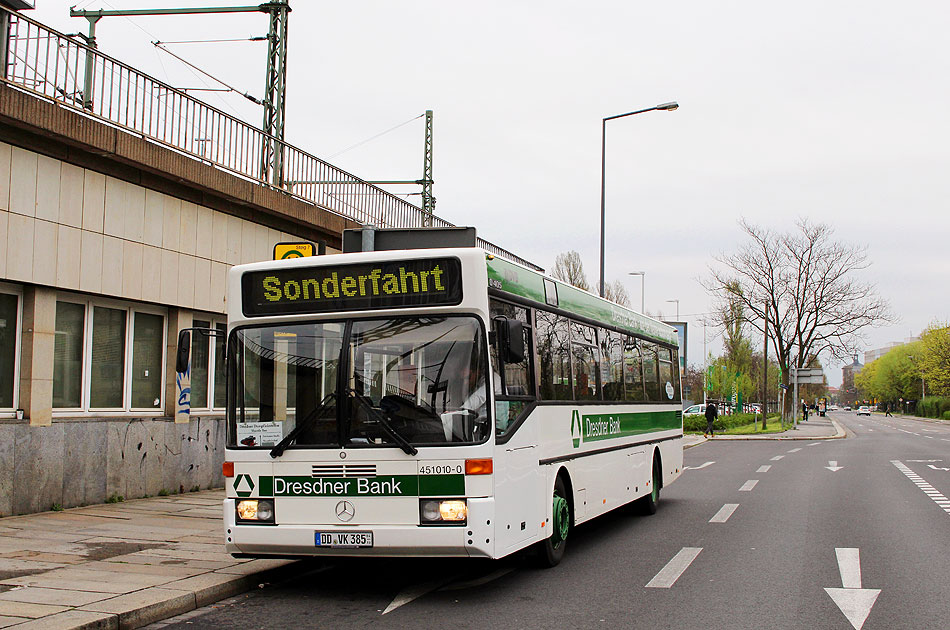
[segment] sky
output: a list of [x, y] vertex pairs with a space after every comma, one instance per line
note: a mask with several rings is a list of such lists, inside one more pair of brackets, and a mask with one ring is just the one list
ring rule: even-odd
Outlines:
[[[716, 301], [700, 285], [718, 254], [734, 252], [743, 241], [739, 219], [780, 231], [792, 229], [799, 218], [831, 225], [840, 241], [867, 248], [870, 268], [855, 274], [890, 301], [897, 322], [865, 333], [867, 350], [916, 335], [934, 321], [949, 321], [950, 167], [950, 3], [934, 0], [799, 1], [793, 5], [757, 0], [684, 0], [674, 3], [593, 0], [586, 2], [487, 0], [477, 3], [414, 0], [326, 2], [290, 0], [286, 140], [364, 179], [420, 179], [423, 165], [423, 111], [433, 109], [435, 213], [457, 225], [475, 225], [480, 236], [550, 270], [558, 253], [578, 250], [592, 286], [599, 277], [601, 121], [606, 117], [677, 100], [676, 112], [654, 111], [606, 123], [606, 280], [621, 280], [638, 308], [642, 280], [627, 273], [644, 270], [643, 295], [647, 311], [671, 320], [678, 316], [690, 324], [688, 362], [702, 366], [704, 353], [721, 351], [719, 333], [701, 323]], [[213, 85], [149, 42], [230, 39], [266, 35], [268, 21], [262, 13], [209, 16], [106, 18], [96, 26], [101, 50], [179, 88]], [[228, 84], [259, 97], [264, 92], [265, 43], [168, 44], [169, 48]], [[218, 0], [36, 0], [32, 17], [63, 32], [86, 31], [86, 20], [68, 17], [70, 3], [86, 9], [242, 5]], [[213, 105], [259, 125], [261, 109], [239, 96], [197, 92]], [[389, 188], [419, 206], [418, 186]], [[840, 363], [825, 360], [829, 383], [840, 385]]]

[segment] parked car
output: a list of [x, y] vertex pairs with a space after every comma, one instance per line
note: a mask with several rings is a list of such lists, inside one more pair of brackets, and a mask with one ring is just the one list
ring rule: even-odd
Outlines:
[[846, 406], [842, 409], [845, 411], [852, 411], [852, 408], [850, 406]]
[[684, 410], [682, 414], [687, 415], [703, 414], [705, 411], [705, 405], [697, 404], [698, 405], [693, 405]]
[[871, 415], [869, 406], [860, 406], [855, 414], [860, 415], [865, 415], [869, 416]]

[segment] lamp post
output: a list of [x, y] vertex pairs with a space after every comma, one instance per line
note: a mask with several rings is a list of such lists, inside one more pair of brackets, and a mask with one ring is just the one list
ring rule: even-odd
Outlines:
[[641, 276], [641, 313], [644, 313], [644, 295], [645, 275], [645, 271], [639, 271], [635, 272], [629, 272], [628, 275], [637, 276]]
[[675, 303], [676, 305], [676, 312], [675, 321], [679, 321], [679, 299], [669, 299], [671, 300], [666, 300], [667, 303]]
[[602, 119], [602, 167], [601, 190], [601, 223], [600, 246], [600, 280], [599, 284], [600, 296], [604, 297], [605, 288], [604, 273], [605, 237], [605, 146], [606, 121], [652, 111], [671, 111], [675, 110], [679, 107], [677, 102], [668, 102], [653, 107], [607, 117]]

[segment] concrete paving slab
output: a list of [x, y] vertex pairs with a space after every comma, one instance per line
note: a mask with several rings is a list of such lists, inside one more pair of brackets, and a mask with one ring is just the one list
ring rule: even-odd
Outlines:
[[80, 610], [85, 611], [116, 614], [118, 618], [120, 628], [136, 628], [158, 620], [187, 612], [196, 608], [196, 600], [193, 592], [155, 588], [149, 588], [84, 606]]
[[119, 630], [119, 617], [113, 614], [76, 610], [70, 610], [50, 616], [32, 620], [15, 626], [17, 630]]
[[114, 596], [114, 594], [63, 589], [57, 589], [38, 587], [20, 587], [12, 590], [0, 593], [0, 601], [10, 601], [68, 606], [75, 607], [80, 606]]
[[69, 606], [61, 605], [42, 604], [0, 600], [0, 615], [5, 616], [12, 616], [26, 618], [35, 618], [52, 615], [69, 609]]
[[237, 575], [252, 575], [293, 564], [296, 561], [283, 559], [255, 559], [236, 566], [219, 569], [214, 573]]
[[35, 572], [43, 572], [64, 567], [69, 565], [62, 563], [54, 563], [38, 561], [26, 558], [0, 558], [0, 575], [6, 574], [8, 575], [12, 572], [20, 572], [24, 571]]
[[210, 573], [166, 584], [161, 588], [180, 590], [194, 593], [197, 607], [201, 607], [244, 592], [253, 586], [254, 580], [248, 576], [239, 576], [223, 574]]
[[126, 564], [150, 565], [172, 567], [177, 566], [192, 569], [199, 569], [198, 573], [203, 572], [211, 571], [233, 565], [233, 561], [225, 562], [220, 562], [204, 560], [192, 560], [150, 555], [145, 552], [141, 552], [141, 555], [135, 554], [108, 560], [107, 562], [112, 562]]
[[0, 616], [0, 628], [5, 628], [18, 625], [30, 620], [27, 618], [23, 617], [7, 616]]
[[207, 571], [209, 569], [203, 568], [189, 567], [182, 565], [151, 565], [132, 563], [124, 563], [110, 559], [110, 560], [95, 563], [89, 568], [94, 570], [119, 573], [160, 576], [167, 576], [173, 579], [193, 576]]

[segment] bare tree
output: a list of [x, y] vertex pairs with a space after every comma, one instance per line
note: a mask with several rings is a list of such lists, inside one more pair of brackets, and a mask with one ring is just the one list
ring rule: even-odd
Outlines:
[[[788, 384], [790, 367], [803, 368], [822, 353], [840, 359], [848, 358], [856, 352], [864, 329], [893, 321], [887, 301], [877, 295], [873, 284], [860, 282], [854, 273], [870, 266], [865, 247], [854, 246], [835, 240], [831, 226], [800, 219], [792, 231], [781, 234], [742, 220], [739, 225], [750, 239], [734, 253], [717, 256], [718, 267], [711, 267], [703, 286], [722, 301], [718, 313], [731, 313], [729, 306], [732, 302], [740, 303], [745, 313], [744, 321], [763, 335], [767, 313], [768, 329], [767, 333], [783, 371], [783, 383]], [[720, 327], [727, 322], [719, 320]]]
[[626, 289], [620, 280], [616, 280], [605, 285], [604, 298], [623, 306], [630, 307], [630, 299]]
[[583, 268], [583, 264], [579, 253], [573, 250], [557, 255], [551, 275], [578, 288], [586, 291], [590, 291], [590, 286], [587, 281]]

